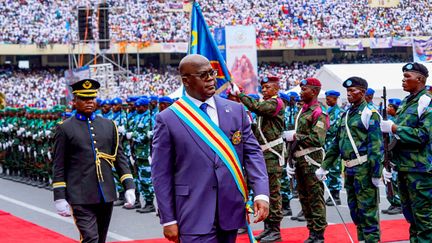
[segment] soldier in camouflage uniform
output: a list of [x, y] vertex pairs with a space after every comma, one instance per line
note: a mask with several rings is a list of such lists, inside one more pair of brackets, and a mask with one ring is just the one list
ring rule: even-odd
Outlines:
[[380, 121], [379, 112], [365, 101], [365, 94], [368, 84], [364, 79], [357, 77], [351, 77], [342, 84], [347, 90], [348, 101], [353, 105], [342, 115], [341, 122], [333, 142], [327, 150], [325, 158], [321, 166], [316, 172], [316, 176], [320, 179], [324, 179], [330, 168], [335, 168], [339, 155], [345, 167], [345, 185], [351, 217], [357, 228], [358, 241], [371, 242], [380, 242], [379, 213], [378, 215], [379, 193], [378, 188], [381, 176], [383, 153], [383, 139], [379, 123]]
[[111, 111], [111, 100], [107, 99], [101, 102], [101, 116], [108, 119], [111, 119], [112, 112]]
[[[328, 106], [327, 112], [329, 115], [330, 123], [330, 127], [327, 132], [325, 145], [324, 148], [326, 151], [333, 142], [337, 132], [341, 115], [343, 111], [338, 105], [337, 101], [340, 94], [338, 91], [333, 90], [329, 90], [325, 92], [326, 98], [326, 102]], [[341, 205], [340, 195], [340, 191], [342, 187], [341, 168], [342, 170], [341, 161], [338, 157], [334, 167], [330, 168], [327, 177], [326, 183], [334, 200], [337, 205]], [[330, 206], [334, 206], [334, 205], [330, 197], [325, 201], [326, 205]]]
[[326, 216], [326, 210], [324, 202], [324, 188], [322, 183], [313, 175], [315, 170], [319, 167], [324, 156], [324, 146], [326, 134], [329, 124], [328, 116], [323, 105], [318, 102], [317, 98], [321, 88], [321, 84], [319, 80], [314, 78], [308, 78], [301, 81], [301, 98], [304, 104], [296, 118], [294, 130], [284, 132], [284, 139], [289, 142], [296, 142], [297, 145], [292, 152], [296, 163], [294, 169], [287, 165], [287, 173], [292, 175], [295, 174], [297, 179], [297, 185], [299, 197], [303, 212], [307, 222], [307, 227], [309, 230], [309, 238], [304, 242], [324, 242], [324, 232], [327, 225]]
[[149, 104], [150, 102], [148, 98], [144, 97], [139, 99], [135, 102], [136, 111], [137, 113], [134, 120], [134, 124], [132, 137], [133, 141], [133, 145], [132, 149], [135, 162], [135, 166], [137, 169], [139, 190], [141, 193], [145, 201], [145, 204], [143, 208], [137, 210], [137, 212], [142, 213], [146, 213], [155, 212], [155, 207], [153, 202], [154, 198], [154, 191], [153, 186], [151, 180], [151, 170], [149, 158], [150, 156], [150, 146], [151, 118], [149, 108]]
[[159, 98], [158, 103], [159, 103], [158, 107], [158, 111], [159, 113], [166, 109], [167, 108], [171, 105], [172, 105], [174, 101], [169, 97], [167, 96], [163, 96]]
[[285, 106], [282, 100], [278, 98], [279, 84], [279, 78], [271, 76], [265, 78], [261, 81], [262, 91], [264, 101], [260, 102], [242, 93], [238, 95], [241, 101], [249, 110], [257, 115], [257, 127], [253, 132], [262, 148], [266, 164], [269, 179], [270, 199], [270, 206], [269, 215], [264, 222], [264, 231], [255, 238], [261, 242], [273, 242], [281, 240], [280, 229], [280, 223], [283, 217], [282, 212], [282, 201], [280, 189], [281, 185], [282, 167], [285, 161], [283, 152], [284, 148], [281, 136], [284, 128], [284, 112]]
[[394, 122], [390, 120], [382, 121], [381, 126], [383, 132], [388, 133], [392, 133], [397, 141], [395, 148], [392, 150], [393, 154], [392, 160], [398, 173], [398, 181], [400, 197], [404, 216], [410, 224], [410, 242], [432, 242], [432, 222], [430, 218], [432, 214], [432, 182], [431, 178], [432, 170], [432, 111], [431, 96], [425, 89], [425, 85], [428, 74], [428, 70], [424, 65], [417, 63], [408, 63], [402, 67], [403, 73], [402, 86], [404, 90], [410, 93], [402, 102], [397, 112], [396, 118]]
[[[392, 169], [391, 174], [391, 178], [386, 182], [392, 184], [393, 194], [394, 195], [389, 195], [391, 194], [387, 193], [387, 200], [388, 200], [390, 204], [389, 208], [381, 210], [382, 213], [391, 215], [400, 214], [402, 213], [402, 209], [400, 199], [399, 192], [397, 184], [397, 171]], [[395, 121], [396, 117], [396, 113], [401, 103], [401, 99], [393, 98], [388, 100], [388, 105], [387, 109], [388, 119], [394, 121]], [[392, 162], [391, 164], [392, 168], [394, 168], [394, 164]], [[385, 187], [386, 189], [386, 193], [387, 191], [387, 187]]]

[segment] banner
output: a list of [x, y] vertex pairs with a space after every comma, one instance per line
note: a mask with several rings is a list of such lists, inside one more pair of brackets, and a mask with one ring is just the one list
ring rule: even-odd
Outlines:
[[229, 69], [233, 80], [238, 86], [242, 88], [245, 93], [250, 94], [255, 94], [258, 92], [257, 61], [257, 57], [256, 34], [254, 26], [245, 26], [238, 25], [234, 26], [225, 26], [226, 42], [226, 57], [228, 69]]
[[370, 48], [373, 49], [377, 49], [392, 48], [392, 37], [389, 37], [385, 38], [371, 38], [370, 41]]
[[225, 28], [215, 28], [214, 31], [214, 38], [222, 56], [226, 62], [226, 41], [225, 32]]
[[364, 50], [363, 45], [361, 41], [362, 40], [346, 41], [338, 40], [338, 44], [340, 48], [341, 51], [362, 51]]
[[392, 46], [395, 47], [407, 47], [412, 46], [412, 39], [409, 37], [396, 37], [394, 38], [393, 38], [392, 42]]
[[188, 44], [186, 43], [161, 43], [161, 52], [168, 53], [187, 53], [188, 48]]
[[204, 56], [209, 59], [213, 69], [219, 70], [216, 78], [217, 80], [216, 89], [224, 89], [227, 83], [231, 82], [231, 76], [226, 65], [224, 60], [210, 31], [205, 20], [198, 2], [193, 2], [191, 17], [191, 31], [188, 54], [199, 54]]
[[421, 40], [413, 39], [412, 43], [413, 47], [413, 56], [414, 62], [432, 62], [432, 37], [427, 40]]

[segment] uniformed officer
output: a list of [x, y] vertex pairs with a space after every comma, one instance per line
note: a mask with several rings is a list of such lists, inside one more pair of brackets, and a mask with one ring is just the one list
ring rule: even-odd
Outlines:
[[368, 105], [378, 110], [378, 107], [373, 103], [374, 93], [375, 95], [375, 90], [371, 88], [368, 88], [366, 91], [365, 95], [365, 99]]
[[428, 77], [428, 70], [423, 64], [417, 63], [408, 63], [402, 67], [403, 75], [402, 86], [405, 91], [410, 93], [402, 102], [397, 112], [396, 118], [394, 122], [390, 120], [381, 122], [381, 127], [383, 132], [392, 134], [397, 141], [396, 145], [392, 151], [392, 161], [395, 165], [395, 170], [398, 171], [398, 179], [399, 192], [404, 216], [410, 224], [410, 242], [432, 242], [432, 221], [429, 219], [432, 214], [432, 182], [431, 178], [432, 168], [432, 112], [431, 95], [425, 90], [425, 84]]
[[268, 76], [261, 80], [262, 93], [264, 100], [260, 102], [239, 91], [238, 87], [232, 89], [232, 94], [238, 96], [240, 100], [249, 110], [257, 115], [257, 125], [254, 134], [262, 148], [266, 164], [269, 179], [270, 197], [270, 206], [269, 215], [264, 222], [264, 231], [254, 238], [262, 242], [273, 242], [281, 240], [280, 229], [280, 223], [283, 217], [282, 210], [282, 200], [280, 188], [281, 188], [282, 167], [285, 162], [283, 140], [281, 136], [284, 129], [284, 114], [285, 106], [282, 100], [278, 97], [279, 85], [279, 78], [275, 76]]
[[325, 143], [326, 134], [329, 124], [328, 116], [325, 107], [321, 104], [317, 100], [321, 87], [321, 82], [315, 78], [306, 78], [300, 82], [301, 90], [301, 98], [304, 104], [298, 115], [296, 117], [294, 129], [284, 132], [284, 139], [289, 142], [297, 141], [297, 145], [292, 152], [296, 163], [294, 169], [287, 165], [287, 173], [291, 175], [295, 175], [297, 179], [297, 186], [302, 210], [306, 219], [309, 232], [309, 238], [304, 242], [324, 242], [324, 231], [327, 226], [326, 215], [326, 210], [324, 200], [324, 186], [317, 178], [313, 176], [314, 171], [320, 166], [324, 156], [324, 151], [323, 147]]
[[171, 105], [172, 105], [174, 101], [169, 97], [167, 96], [163, 96], [161, 97], [160, 97], [158, 101], [159, 105], [158, 108], [159, 112], [161, 112], [167, 108]]
[[117, 199], [112, 168], [115, 168], [126, 191], [127, 204], [133, 204], [135, 200], [135, 185], [120, 143], [117, 128], [114, 122], [97, 116], [94, 113], [96, 107], [95, 100], [100, 83], [95, 80], [85, 79], [71, 85], [74, 97], [74, 104], [77, 111], [75, 116], [73, 116], [57, 126], [55, 137], [53, 168], [54, 174], [53, 183], [55, 206], [58, 213], [63, 216], [71, 216], [71, 211], [80, 234], [81, 242], [105, 242], [113, 207], [113, 201]]
[[102, 111], [101, 113], [102, 117], [107, 119], [111, 119], [112, 114], [111, 109], [111, 101], [110, 99], [106, 99], [101, 102], [101, 111]]
[[[339, 91], [332, 90], [328, 90], [325, 94], [326, 96], [327, 112], [329, 115], [330, 123], [330, 127], [327, 132], [325, 145], [323, 149], [327, 150], [334, 140], [338, 128], [341, 115], [343, 111], [338, 105], [337, 102], [340, 95]], [[342, 189], [341, 166], [341, 162], [340, 157], [334, 167], [330, 168], [327, 177], [326, 183], [334, 200], [337, 205], [341, 205], [340, 195], [340, 190]], [[326, 201], [326, 205], [330, 206], [334, 206], [334, 205], [330, 197]]]
[[368, 86], [367, 81], [359, 77], [351, 77], [344, 81], [343, 85], [347, 90], [347, 99], [352, 105], [342, 116], [342, 120], [339, 127], [333, 142], [327, 150], [325, 158], [321, 166], [315, 173], [320, 180], [324, 180], [330, 168], [335, 168], [339, 155], [345, 167], [345, 185], [351, 217], [357, 228], [358, 240], [368, 242], [380, 242], [380, 233], [378, 211], [378, 187], [380, 183], [382, 166], [383, 142], [382, 135], [379, 123], [380, 119], [378, 111], [365, 101], [365, 93]]
[[[393, 194], [391, 195], [387, 192], [387, 200], [388, 200], [390, 204], [389, 208], [381, 210], [382, 213], [391, 215], [400, 214], [402, 213], [402, 209], [398, 190], [397, 181], [397, 171], [395, 170], [390, 171], [392, 172], [387, 172], [390, 174], [388, 179], [384, 179], [386, 183], [390, 183], [392, 184]], [[396, 117], [396, 113], [401, 103], [401, 100], [397, 98], [392, 98], [388, 100], [387, 114], [389, 120], [395, 121]], [[383, 169], [383, 177], [385, 177], [385, 173], [388, 171], [384, 170]], [[392, 168], [394, 167], [394, 164], [391, 164]], [[386, 191], [387, 191], [387, 187], [386, 186]]]

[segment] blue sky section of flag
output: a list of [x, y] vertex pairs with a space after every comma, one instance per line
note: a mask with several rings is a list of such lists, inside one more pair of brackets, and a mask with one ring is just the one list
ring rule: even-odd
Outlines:
[[231, 81], [231, 76], [229, 72], [225, 62], [209, 29], [202, 13], [200, 6], [198, 2], [194, 1], [192, 9], [191, 18], [191, 35], [190, 37], [188, 54], [199, 54], [204, 56], [209, 59], [211, 64], [213, 68], [218, 70], [217, 80], [217, 84], [216, 89], [224, 88], [225, 84]]

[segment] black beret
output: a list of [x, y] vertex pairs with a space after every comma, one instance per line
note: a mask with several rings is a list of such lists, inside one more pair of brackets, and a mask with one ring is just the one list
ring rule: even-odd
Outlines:
[[427, 79], [428, 75], [428, 69], [422, 64], [415, 62], [413, 63], [408, 63], [403, 66], [402, 69], [403, 72], [415, 72], [420, 74], [426, 77]]
[[358, 77], [351, 77], [349, 78], [343, 82], [343, 87], [347, 88], [352, 87], [360, 87], [366, 89], [368, 88], [368, 84], [366, 80], [362, 78]]

